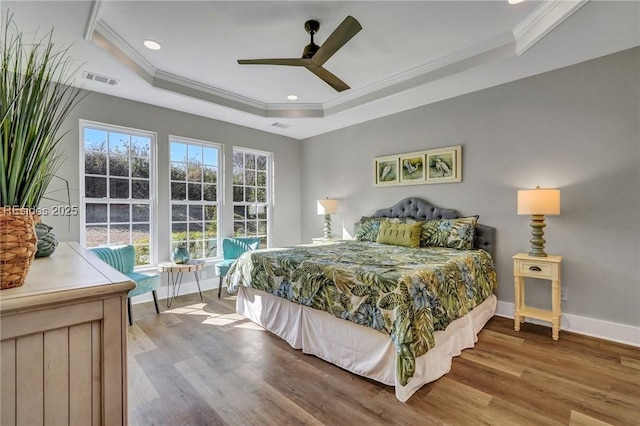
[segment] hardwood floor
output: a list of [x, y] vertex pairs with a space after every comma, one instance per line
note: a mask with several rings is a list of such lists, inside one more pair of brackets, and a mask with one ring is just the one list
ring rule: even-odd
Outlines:
[[152, 303], [134, 305], [134, 325], [129, 328], [129, 421], [131, 425], [445, 425], [640, 425], [640, 349], [561, 331], [559, 342], [552, 341], [550, 328], [524, 324], [520, 332], [514, 332], [512, 320], [494, 316], [480, 334], [476, 347], [465, 351], [454, 360], [451, 372], [435, 382], [426, 385], [404, 404], [395, 399], [393, 388], [355, 375], [291, 347], [281, 339], [265, 331], [234, 312], [235, 298], [224, 291], [222, 299], [218, 299], [215, 291], [204, 292], [204, 303], [197, 294], [181, 296], [167, 309], [157, 316]]

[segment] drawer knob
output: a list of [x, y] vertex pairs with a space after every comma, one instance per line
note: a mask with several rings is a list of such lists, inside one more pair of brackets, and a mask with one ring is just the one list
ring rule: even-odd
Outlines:
[[530, 266], [528, 269], [531, 271], [535, 271], [540, 272], [541, 270], [541, 268], [537, 266]]

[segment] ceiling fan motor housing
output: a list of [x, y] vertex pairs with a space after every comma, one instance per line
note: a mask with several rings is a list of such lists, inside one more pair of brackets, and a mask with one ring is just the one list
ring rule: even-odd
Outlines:
[[314, 55], [317, 51], [319, 48], [319, 46], [313, 43], [312, 43], [304, 47], [302, 58], [308, 59], [314, 56]]
[[318, 21], [314, 20], [309, 20], [305, 22], [305, 31], [312, 35], [316, 33], [319, 30], [320, 24]]
[[314, 20], [309, 20], [305, 22], [305, 31], [309, 33], [311, 37], [311, 41], [309, 45], [305, 46], [303, 51], [302, 58], [307, 59], [311, 58], [316, 53], [319, 48], [319, 46], [315, 44], [313, 39], [314, 35], [319, 29], [320, 25], [318, 21]]

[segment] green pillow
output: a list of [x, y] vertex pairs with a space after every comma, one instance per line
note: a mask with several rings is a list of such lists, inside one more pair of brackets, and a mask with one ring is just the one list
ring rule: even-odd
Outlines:
[[423, 222], [403, 223], [388, 221], [382, 221], [381, 223], [376, 242], [384, 244], [403, 246], [417, 248], [420, 246], [421, 227]]
[[360, 219], [355, 238], [358, 241], [364, 241], [375, 242], [377, 238], [380, 227], [380, 223], [382, 220], [382, 218], [376, 217], [366, 217], [364, 216]]
[[475, 235], [475, 228], [478, 220], [478, 216], [472, 216], [453, 219], [442, 219], [430, 220], [423, 222], [420, 240], [420, 246], [432, 246], [445, 247], [459, 249], [472, 249]]

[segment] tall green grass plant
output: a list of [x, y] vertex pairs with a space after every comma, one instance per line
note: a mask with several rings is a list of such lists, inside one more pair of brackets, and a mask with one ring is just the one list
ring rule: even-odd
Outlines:
[[72, 61], [67, 48], [56, 48], [53, 42], [53, 29], [42, 38], [33, 42], [27, 42], [24, 35], [17, 30], [12, 16], [8, 12], [0, 37], [1, 48], [0, 99], [0, 138], [2, 145], [0, 151], [0, 205], [32, 209], [37, 208], [51, 180], [62, 163], [63, 157], [59, 145], [64, 133], [60, 131], [64, 120], [84, 96], [81, 89], [72, 85], [71, 69]]

